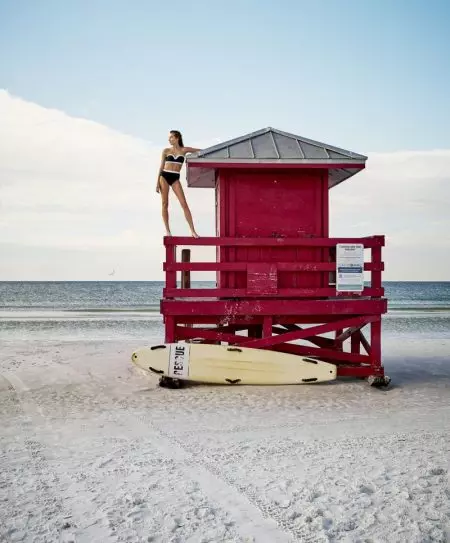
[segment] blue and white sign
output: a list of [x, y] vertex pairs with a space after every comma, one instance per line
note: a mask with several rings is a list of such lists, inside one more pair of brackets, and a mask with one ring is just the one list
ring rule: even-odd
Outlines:
[[364, 244], [347, 244], [343, 243], [336, 246], [336, 290], [342, 292], [361, 292], [364, 288]]

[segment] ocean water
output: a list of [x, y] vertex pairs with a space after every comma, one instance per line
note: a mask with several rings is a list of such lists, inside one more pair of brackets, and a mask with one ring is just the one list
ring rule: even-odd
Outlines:
[[[162, 319], [159, 310], [164, 283], [160, 281], [138, 282], [0, 282], [0, 341], [5, 340], [25, 341], [120, 340], [160, 341], [164, 336]], [[395, 336], [440, 338], [450, 339], [450, 282], [385, 282], [385, 295], [388, 299], [388, 314], [383, 317], [383, 336]], [[213, 286], [211, 282], [195, 282], [195, 287], [204, 288]]]

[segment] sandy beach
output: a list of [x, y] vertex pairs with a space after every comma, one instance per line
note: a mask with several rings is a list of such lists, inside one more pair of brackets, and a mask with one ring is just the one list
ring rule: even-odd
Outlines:
[[136, 341], [74, 342], [3, 342], [0, 357], [0, 541], [9, 542], [220, 542], [401, 542], [450, 541], [450, 498], [449, 475], [450, 441], [450, 340], [396, 343], [393, 338], [384, 343], [386, 368], [394, 383], [389, 391], [376, 390], [359, 380], [343, 380], [323, 385], [268, 387], [225, 387], [193, 386], [180, 390], [160, 389], [154, 379], [140, 373], [128, 361]]
[[[0, 0], [0, 539], [0, 543], [450, 543], [450, 1], [295, 1], [157, 2]], [[315, 359], [358, 365], [341, 372], [391, 378], [389, 388], [377, 388], [356, 377], [317, 382], [335, 370], [324, 366], [322, 375], [300, 375], [304, 384], [285, 386], [244, 386], [246, 374], [223, 369], [221, 386], [189, 383], [178, 389], [159, 387], [157, 363], [151, 362], [153, 375], [138, 369], [130, 360], [136, 349], [165, 342], [194, 341], [232, 345], [227, 355], [241, 357], [238, 346], [305, 353], [309, 370], [319, 370]], [[168, 358], [173, 369], [198, 378], [194, 349], [186, 357], [177, 347]], [[267, 365], [240, 364], [247, 375], [270, 376], [272, 350]]]

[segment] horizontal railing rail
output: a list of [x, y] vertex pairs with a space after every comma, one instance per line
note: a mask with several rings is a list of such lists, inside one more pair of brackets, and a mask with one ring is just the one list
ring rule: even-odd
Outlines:
[[[321, 298], [358, 296], [378, 298], [384, 295], [382, 284], [382, 273], [384, 266], [382, 259], [382, 248], [386, 242], [383, 235], [355, 238], [317, 238], [309, 237], [295, 238], [275, 237], [271, 238], [181, 237], [165, 237], [166, 261], [162, 264], [166, 279], [163, 294], [164, 298], [256, 298], [260, 297], [297, 298]], [[370, 284], [358, 292], [339, 292], [331, 285], [315, 288], [278, 288], [277, 283], [278, 274], [285, 272], [326, 273], [336, 273], [335, 251], [338, 244], [362, 244], [365, 249], [370, 249], [370, 261], [364, 262], [364, 271], [370, 272]], [[277, 248], [282, 247], [299, 248], [303, 247], [325, 249], [323, 257], [327, 261], [315, 262], [310, 261], [298, 262], [268, 261], [204, 262], [190, 262], [185, 249], [182, 263], [176, 260], [176, 249], [181, 246], [210, 246], [234, 248], [244, 247], [249, 248]], [[190, 273], [199, 271], [220, 272], [247, 272], [247, 288], [190, 288]], [[180, 289], [177, 280], [177, 271], [182, 273], [182, 284]]]
[[[172, 264], [163, 262], [163, 271], [246, 271], [252, 263], [248, 262], [176, 262]], [[266, 264], [276, 264], [279, 271], [292, 271], [315, 272], [320, 271], [324, 272], [329, 271], [335, 271], [336, 265], [332, 262], [328, 263], [308, 262], [299, 263], [293, 262], [266, 262]], [[364, 265], [364, 271], [383, 271], [384, 267], [384, 263], [378, 263], [366, 262]]]
[[365, 248], [383, 247], [385, 243], [385, 236], [379, 235], [366, 237], [339, 238], [299, 237], [300, 238], [284, 237], [252, 238], [218, 237], [199, 237], [201, 238], [169, 236], [164, 237], [164, 244], [166, 247], [181, 246], [201, 246], [256, 247], [277, 247], [282, 246], [307, 247], [333, 247], [340, 243], [359, 244], [363, 244]]

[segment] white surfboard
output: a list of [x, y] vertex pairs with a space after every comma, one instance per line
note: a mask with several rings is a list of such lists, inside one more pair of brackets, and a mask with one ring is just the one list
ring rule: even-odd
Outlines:
[[138, 367], [153, 374], [183, 380], [219, 384], [264, 385], [303, 384], [330, 381], [336, 379], [337, 370], [336, 365], [306, 357], [268, 350], [247, 348], [238, 346], [215, 345], [192, 343], [174, 343], [142, 347], [134, 351], [131, 358], [133, 363]]

